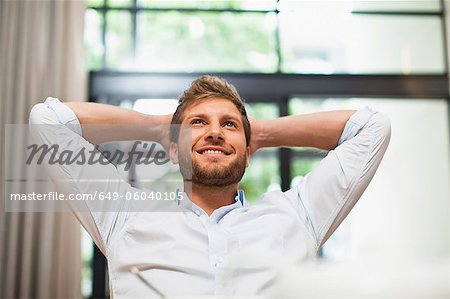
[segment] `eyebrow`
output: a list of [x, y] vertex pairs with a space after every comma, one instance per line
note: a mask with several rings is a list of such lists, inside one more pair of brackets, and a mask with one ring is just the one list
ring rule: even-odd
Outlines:
[[[187, 121], [187, 119], [191, 119], [196, 117], [203, 118], [207, 118], [210, 116], [207, 114], [200, 113], [198, 114], [187, 115], [185, 118]], [[221, 119], [228, 119], [233, 120], [238, 122], [242, 122], [242, 119], [229, 114], [227, 114], [222, 116], [221, 115]]]

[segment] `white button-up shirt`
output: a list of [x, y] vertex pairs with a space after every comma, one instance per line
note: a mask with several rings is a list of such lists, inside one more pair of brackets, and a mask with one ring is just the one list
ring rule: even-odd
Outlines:
[[[239, 190], [235, 203], [218, 208], [209, 216], [185, 195], [179, 206], [180, 212], [101, 212], [89, 211], [89, 203], [86, 203], [88, 212], [74, 212], [77, 218], [107, 258], [112, 296], [118, 298], [159, 297], [156, 293], [130, 271], [136, 266], [143, 277], [164, 294], [181, 296], [216, 295], [270, 295], [277, 273], [277, 266], [284, 262], [297, 263], [314, 258], [317, 251], [348, 214], [370, 182], [388, 146], [390, 135], [390, 121], [385, 115], [366, 108], [354, 113], [346, 124], [337, 146], [308, 174], [300, 180], [297, 186], [285, 192], [275, 191], [263, 194], [258, 202], [252, 205], [246, 203], [243, 191]], [[30, 117], [30, 124], [59, 124], [58, 129], [39, 131], [35, 137], [41, 142], [59, 144], [61, 149], [79, 147], [94, 148], [81, 135], [81, 126], [74, 112], [55, 98], [49, 98], [44, 102], [33, 107]], [[65, 192], [90, 192], [99, 188], [125, 193], [136, 190], [122, 179], [113, 165], [98, 165], [100, 171], [110, 179], [111, 183], [99, 185], [89, 180], [91, 173], [78, 166], [62, 165], [51, 171], [50, 176], [56, 179], [67, 178], [74, 182], [64, 186]]]

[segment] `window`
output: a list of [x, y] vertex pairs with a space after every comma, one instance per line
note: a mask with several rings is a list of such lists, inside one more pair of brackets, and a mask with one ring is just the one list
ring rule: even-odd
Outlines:
[[441, 1], [295, 1], [291, 0], [167, 1], [142, 0], [112, 1], [90, 0], [86, 18], [86, 37], [88, 66], [92, 70], [150, 71], [155, 72], [226, 72], [330, 74], [442, 74], [446, 72], [444, 45], [444, 27]]
[[328, 74], [339, 73], [362, 74], [378, 74], [445, 73], [445, 61], [443, 39], [443, 26], [442, 21], [439, 17], [431, 16], [379, 15], [368, 15], [347, 13], [340, 15], [331, 9], [327, 14], [319, 13], [313, 14], [308, 10], [304, 10], [299, 17], [299, 12], [280, 12], [280, 22], [283, 60], [282, 71], [292, 73], [311, 73]]

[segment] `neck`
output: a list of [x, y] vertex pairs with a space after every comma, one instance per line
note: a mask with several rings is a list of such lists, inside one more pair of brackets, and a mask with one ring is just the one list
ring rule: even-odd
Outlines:
[[193, 203], [194, 203], [205, 211], [209, 216], [217, 209], [223, 206], [229, 205], [234, 203], [238, 188], [238, 184], [235, 184], [228, 186], [223, 187], [207, 186], [195, 184], [192, 183], [192, 188], [186, 188], [186, 183], [185, 181], [184, 186], [185, 191]]

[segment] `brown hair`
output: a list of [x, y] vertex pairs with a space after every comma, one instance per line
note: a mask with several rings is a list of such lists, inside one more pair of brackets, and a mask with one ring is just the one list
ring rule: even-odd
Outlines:
[[[184, 116], [183, 114], [187, 107], [197, 100], [211, 98], [215, 97], [230, 100], [237, 108], [241, 113], [247, 146], [251, 145], [250, 144], [251, 130], [250, 125], [245, 108], [244, 103], [234, 86], [228, 83], [225, 79], [214, 76], [205, 75], [198, 78], [192, 82], [190, 87], [186, 90], [184, 92], [180, 98], [178, 106], [172, 118], [171, 125], [175, 124], [178, 125], [182, 123]], [[170, 135], [170, 141], [177, 143], [179, 135], [179, 126], [171, 126]]]

